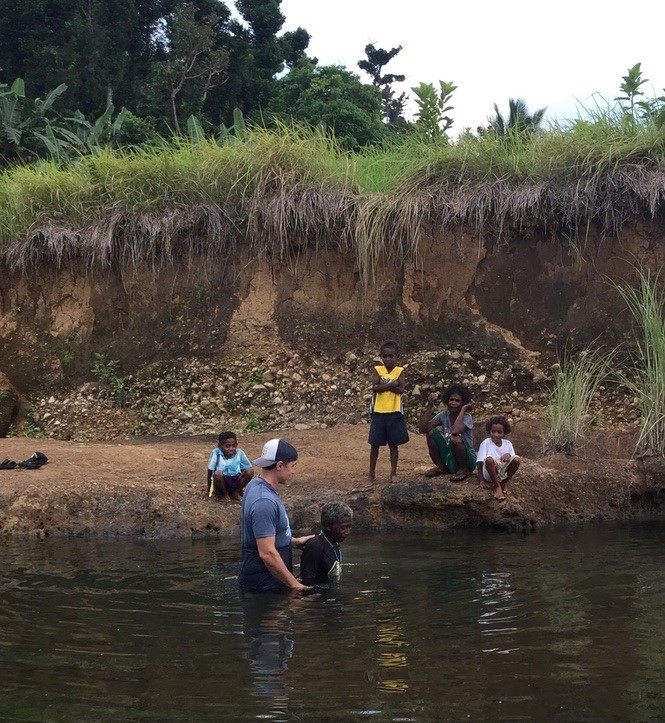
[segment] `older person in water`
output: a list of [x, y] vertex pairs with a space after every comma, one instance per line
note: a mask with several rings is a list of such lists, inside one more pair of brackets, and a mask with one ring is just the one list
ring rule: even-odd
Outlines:
[[339, 578], [342, 570], [342, 553], [339, 545], [350, 535], [353, 518], [353, 511], [348, 505], [342, 502], [336, 501], [325, 504], [321, 510], [321, 533], [306, 543], [303, 549], [300, 566], [302, 582], [306, 584], [324, 583], [331, 579]]

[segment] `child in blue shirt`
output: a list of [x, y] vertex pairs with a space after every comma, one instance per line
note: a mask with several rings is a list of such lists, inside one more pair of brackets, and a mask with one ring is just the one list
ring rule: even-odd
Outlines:
[[218, 446], [211, 452], [208, 464], [207, 481], [210, 498], [215, 493], [221, 496], [223, 500], [230, 499], [236, 501], [241, 501], [243, 490], [246, 485], [254, 475], [252, 465], [245, 453], [238, 446], [237, 438], [234, 432], [227, 431], [220, 433], [218, 440]]

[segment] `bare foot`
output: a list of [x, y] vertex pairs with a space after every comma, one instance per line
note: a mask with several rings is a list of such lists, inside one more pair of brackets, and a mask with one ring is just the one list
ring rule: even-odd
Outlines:
[[487, 490], [491, 489], [491, 486], [484, 480], [483, 480], [479, 482], [479, 487], [482, 489]]
[[507, 496], [511, 495], [511, 491], [509, 485], [504, 485], [502, 488], [503, 493], [506, 497]]
[[503, 494], [500, 490], [498, 490], [494, 493], [493, 498], [500, 501], [505, 500], [505, 496]]
[[401, 479], [399, 474], [395, 473], [393, 474], [391, 474], [390, 480], [392, 484], [395, 484], [399, 482], [400, 480]]
[[446, 470], [441, 467], [436, 466], [431, 468], [424, 472], [424, 476], [428, 477], [432, 477], [446, 474]]
[[451, 476], [451, 481], [455, 482], [459, 481], [462, 481], [468, 477], [471, 473], [468, 471], [466, 471], [461, 470]]
[[240, 502], [242, 501], [242, 497], [238, 494], [237, 493], [235, 494], [230, 495], [230, 500], [236, 502]]

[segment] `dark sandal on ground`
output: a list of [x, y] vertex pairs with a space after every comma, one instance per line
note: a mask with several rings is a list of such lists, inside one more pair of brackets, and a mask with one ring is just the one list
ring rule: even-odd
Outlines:
[[0, 470], [7, 470], [14, 469], [17, 467], [17, 463], [14, 461], [8, 459], [4, 459], [0, 464]]
[[37, 469], [39, 468], [48, 462], [48, 458], [44, 453], [40, 452], [36, 452], [28, 458], [18, 463], [18, 467], [25, 469]]

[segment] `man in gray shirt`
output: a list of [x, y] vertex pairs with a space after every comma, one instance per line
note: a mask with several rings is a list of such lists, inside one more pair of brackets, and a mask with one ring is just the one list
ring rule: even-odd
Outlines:
[[264, 445], [261, 457], [252, 461], [253, 465], [262, 468], [261, 473], [246, 486], [242, 502], [241, 523], [242, 555], [238, 577], [240, 585], [244, 590], [259, 592], [279, 592], [287, 590], [301, 591], [308, 588], [296, 579], [292, 572], [292, 547], [301, 548], [313, 535], [296, 538], [292, 537], [287, 513], [278, 493], [279, 486], [285, 484], [294, 473], [298, 457], [297, 449], [283, 439], [271, 439]]

